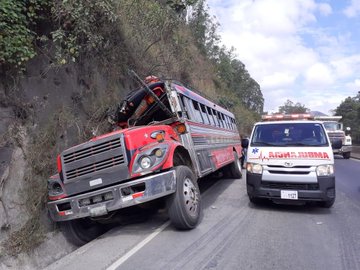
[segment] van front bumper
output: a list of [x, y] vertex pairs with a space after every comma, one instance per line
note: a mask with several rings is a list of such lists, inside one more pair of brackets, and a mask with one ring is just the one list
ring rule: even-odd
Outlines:
[[109, 213], [109, 212], [139, 204], [172, 194], [176, 189], [176, 175], [175, 170], [169, 171], [134, 180], [129, 182], [116, 185], [90, 192], [54, 201], [49, 201], [48, 206], [49, 212], [52, 219], [57, 222], [87, 217], [92, 217], [103, 216]]
[[289, 180], [288, 182], [275, 182], [262, 181], [262, 175], [254, 174], [247, 172], [246, 176], [247, 188], [247, 192], [249, 196], [255, 198], [265, 198], [273, 200], [281, 200], [281, 190], [294, 190], [298, 191], [298, 201], [328, 201], [335, 198], [335, 176], [317, 177], [318, 183], [294, 183]]

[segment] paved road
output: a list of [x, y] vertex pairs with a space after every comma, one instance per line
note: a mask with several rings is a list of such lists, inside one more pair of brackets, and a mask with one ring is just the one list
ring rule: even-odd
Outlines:
[[148, 221], [116, 228], [94, 241], [85, 245], [47, 269], [191, 269], [295, 269], [360, 270], [360, 161], [338, 157], [336, 161], [337, 193], [337, 200], [332, 209], [325, 209], [314, 205], [296, 206], [278, 205], [271, 203], [255, 206], [249, 202], [246, 194], [244, 180], [216, 179], [207, 179], [207, 183], [202, 187], [204, 215], [199, 226], [191, 231], [176, 231], [167, 221], [166, 213], [160, 212], [152, 216]]

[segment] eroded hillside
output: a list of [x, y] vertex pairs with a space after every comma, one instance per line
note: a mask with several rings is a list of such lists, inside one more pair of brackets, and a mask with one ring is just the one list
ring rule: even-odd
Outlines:
[[56, 171], [56, 155], [65, 148], [107, 131], [111, 128], [106, 119], [106, 112], [119, 103], [127, 91], [136, 85], [127, 72], [132, 68], [142, 77], [152, 74], [165, 78], [177, 79], [230, 109], [236, 114], [240, 131], [247, 134], [263, 107], [263, 99], [260, 87], [251, 77], [242, 63], [234, 57], [232, 53], [215, 42], [218, 37], [216, 32], [210, 32], [214, 24], [207, 12], [204, 1], [148, 1], [144, 0], [58, 1], [43, 0], [27, 1], [3, 0], [0, 5], [2, 27], [0, 44], [1, 48], [0, 117], [0, 268], [16, 267], [23, 261], [29, 262], [29, 269], [42, 267], [73, 249], [58, 233], [58, 227], [49, 220], [46, 210], [46, 182], [48, 177]]

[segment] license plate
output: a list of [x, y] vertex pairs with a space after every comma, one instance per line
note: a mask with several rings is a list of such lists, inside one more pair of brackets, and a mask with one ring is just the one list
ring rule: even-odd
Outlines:
[[288, 190], [281, 190], [281, 199], [285, 199], [296, 200], [298, 199], [298, 191]]
[[102, 206], [98, 206], [90, 208], [90, 215], [91, 217], [95, 217], [104, 215], [108, 213], [106, 206], [107, 205], [100, 205]]

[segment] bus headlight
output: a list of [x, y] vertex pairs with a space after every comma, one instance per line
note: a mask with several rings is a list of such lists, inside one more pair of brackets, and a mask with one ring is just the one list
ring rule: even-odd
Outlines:
[[263, 165], [252, 163], [247, 163], [247, 171], [251, 173], [258, 174], [262, 174], [263, 169], [262, 166]]
[[317, 166], [316, 170], [317, 176], [326, 176], [333, 175], [334, 173], [334, 169], [333, 165], [329, 164], [327, 165], [323, 165]]
[[152, 164], [150, 157], [146, 156], [142, 156], [144, 157], [141, 157], [140, 162], [139, 162], [142, 169], [147, 169], [151, 167], [151, 162]]
[[163, 162], [167, 155], [166, 154], [168, 149], [168, 145], [166, 144], [156, 144], [156, 146], [152, 147], [146, 148], [139, 152], [136, 156], [133, 164], [132, 171], [133, 174], [140, 173], [142, 174], [151, 172], [153, 168], [157, 167], [159, 165]]

